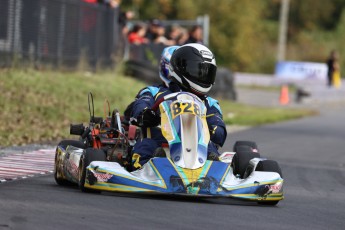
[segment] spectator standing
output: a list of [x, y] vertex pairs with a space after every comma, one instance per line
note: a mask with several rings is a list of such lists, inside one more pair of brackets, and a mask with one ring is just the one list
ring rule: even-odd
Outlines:
[[329, 57], [327, 61], [328, 71], [328, 86], [330, 87], [335, 86], [333, 87], [339, 88], [341, 85], [340, 70], [338, 53], [334, 50], [332, 50]]
[[102, 0], [103, 4], [105, 4], [109, 7], [114, 9], [119, 7], [121, 3], [121, 0], [103, 0], [103, 2]]
[[133, 19], [135, 15], [133, 11], [121, 11], [119, 15], [118, 22], [119, 24], [123, 35], [126, 36], [129, 32], [128, 20], [129, 20]]
[[182, 28], [181, 26], [181, 29], [179, 37], [177, 39], [177, 43], [178, 45], [182, 45], [185, 44], [189, 37], [188, 30], [186, 28]]
[[189, 32], [189, 37], [185, 43], [187, 44], [188, 43], [196, 43], [203, 44], [203, 30], [201, 26], [197, 25], [195, 26], [193, 26]]
[[98, 0], [81, 0], [86, 4], [82, 4], [80, 9], [81, 11], [82, 22], [81, 33], [82, 31], [81, 37], [82, 51], [89, 63], [90, 67], [95, 68], [97, 63], [96, 31], [97, 19], [97, 11], [96, 7], [99, 3]]
[[178, 40], [182, 32], [182, 27], [178, 26], [180, 25], [175, 24], [171, 26], [169, 31], [168, 38], [175, 41], [175, 44], [179, 43], [178, 42]]
[[159, 28], [160, 26], [161, 28], [162, 24], [159, 19], [154, 19], [150, 21], [148, 27], [147, 32], [145, 36], [150, 42], [153, 42], [154, 40], [157, 36]]
[[35, 62], [37, 60], [39, 51], [38, 42], [40, 23], [40, 13], [41, 15], [40, 2], [38, 1], [22, 1], [22, 7], [20, 20], [21, 32], [22, 51], [24, 59], [30, 59], [30, 47], [33, 46], [33, 56]]
[[144, 44], [148, 43], [148, 39], [146, 37], [145, 39], [146, 29], [145, 25], [141, 24], [136, 24], [128, 35], [128, 39], [129, 43], [138, 45], [143, 44]]
[[174, 45], [177, 43], [173, 40], [169, 40], [169, 39], [165, 37], [165, 28], [162, 24], [158, 26], [157, 25], [156, 33], [154, 35], [153, 39], [153, 43], [158, 44], [162, 44], [168, 46]]
[[111, 8], [116, 8], [120, 5], [121, 1], [122, 0], [81, 0], [84, 2], [92, 4], [102, 4], [106, 5]]

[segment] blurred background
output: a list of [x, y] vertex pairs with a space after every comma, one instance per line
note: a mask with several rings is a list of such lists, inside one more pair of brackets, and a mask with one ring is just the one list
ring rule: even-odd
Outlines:
[[[310, 111], [274, 110], [243, 107], [243, 104], [258, 106], [275, 107], [319, 108], [323, 106], [319, 102], [344, 101], [345, 88], [341, 87], [345, 48], [345, 0], [263, 0], [259, 1], [249, 0], [121, 0], [0, 0], [0, 91], [0, 104], [2, 116], [0, 123], [0, 142], [6, 145], [56, 139], [67, 136], [68, 123], [87, 120], [86, 103], [86, 94], [91, 91], [96, 95], [96, 108], [102, 112], [102, 99], [111, 98], [122, 112], [139, 90], [147, 84], [159, 83], [158, 66], [163, 47], [194, 42], [205, 44], [215, 53], [218, 67], [216, 82], [210, 94], [220, 99], [227, 124], [249, 126], [262, 124], [314, 114]], [[31, 133], [31, 127], [36, 127], [38, 131]], [[62, 128], [55, 125], [62, 122]]]
[[[229, 68], [233, 71], [240, 72], [273, 73], [278, 58], [279, 42], [284, 42], [286, 47], [283, 56], [284, 60], [319, 62], [325, 62], [332, 50], [338, 50], [341, 67], [345, 65], [345, 60], [341, 55], [345, 49], [343, 38], [345, 34], [345, 0], [303, 0], [264, 0], [260, 1], [244, 0], [238, 1], [218, 0], [216, 5], [213, 1], [201, 0], [197, 1], [187, 0], [130, 0], [124, 1], [98, 0], [1, 0], [0, 5], [0, 66], [8, 66], [14, 61], [25, 59], [33, 61], [40, 65], [48, 64], [56, 66], [74, 67], [81, 57], [88, 60], [88, 64], [92, 67], [113, 65], [123, 59], [127, 59], [131, 57], [125, 44], [128, 40], [123, 38], [124, 33], [132, 33], [135, 26], [144, 26], [144, 35], [150, 33], [150, 25], [154, 25], [162, 28], [159, 33], [173, 42], [158, 39], [154, 42], [166, 45], [185, 42], [183, 36], [187, 37], [193, 26], [197, 25], [201, 26], [203, 37], [199, 40], [210, 46], [216, 55], [219, 65]], [[279, 40], [279, 36], [285, 34], [279, 30], [282, 26], [282, 3], [287, 1], [286, 26], [286, 39]]]

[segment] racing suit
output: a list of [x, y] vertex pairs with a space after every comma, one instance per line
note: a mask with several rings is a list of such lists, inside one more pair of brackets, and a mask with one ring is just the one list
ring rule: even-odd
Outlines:
[[[222, 113], [218, 101], [206, 95], [199, 98], [204, 102], [207, 109], [206, 118], [210, 132], [210, 141], [208, 147], [208, 153], [218, 154], [219, 156], [218, 147], [223, 145], [226, 139], [227, 134], [226, 127], [222, 119]], [[169, 88], [164, 85], [146, 87], [139, 92], [135, 100], [131, 105], [130, 111], [129, 111], [131, 123], [135, 123], [140, 115], [144, 110], [153, 106], [156, 101], [169, 94], [177, 92], [182, 92], [181, 88], [176, 83], [170, 83]], [[162, 145], [166, 141], [162, 134], [160, 129], [156, 127], [143, 127], [143, 134], [145, 138], [138, 140], [133, 149], [132, 163], [135, 168], [139, 168], [151, 158], [152, 158], [156, 149]]]

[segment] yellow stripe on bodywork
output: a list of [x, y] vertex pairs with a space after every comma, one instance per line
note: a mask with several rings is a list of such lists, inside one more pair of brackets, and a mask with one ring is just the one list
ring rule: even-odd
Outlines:
[[[243, 196], [248, 197], [256, 197], [259, 195], [255, 194], [231, 194], [231, 196], [242, 197], [240, 196], [245, 197]], [[271, 193], [273, 194], [269, 194], [268, 197], [282, 197], [283, 195], [283, 193]]]
[[[156, 175], [160, 180], [162, 182], [163, 186], [159, 186], [159, 187], [164, 188], [166, 189], [167, 187], [165, 181], [157, 169], [153, 163], [153, 161], [149, 161], [151, 167], [154, 171]], [[171, 160], [170, 163], [172, 163]]]
[[[221, 180], [220, 181], [219, 185], [223, 185], [222, 184], [229, 172], [231, 168], [230, 165], [229, 165], [226, 170]], [[217, 191], [220, 192], [222, 189], [220, 186]]]
[[146, 189], [137, 187], [123, 185], [117, 184], [108, 183], [104, 182], [97, 182], [96, 185], [91, 185], [87, 183], [86, 182], [84, 186], [87, 188], [95, 189], [105, 191], [110, 191], [127, 192], [155, 192], [155, 190]]
[[227, 185], [223, 185], [226, 189], [230, 191], [232, 190], [244, 188], [256, 186], [261, 185], [273, 185], [280, 182], [283, 182], [283, 180], [274, 180], [276, 181], [271, 181], [256, 183], [248, 184], [239, 186], [227, 187]]
[[232, 194], [229, 196], [239, 198], [243, 198], [251, 200], [266, 201], [275, 201], [284, 199], [283, 193], [278, 193], [276, 194], [271, 194], [264, 197], [260, 196], [256, 194]]

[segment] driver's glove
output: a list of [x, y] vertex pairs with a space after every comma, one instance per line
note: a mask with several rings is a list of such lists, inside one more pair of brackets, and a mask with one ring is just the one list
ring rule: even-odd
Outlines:
[[146, 108], [140, 113], [137, 119], [137, 122], [139, 126], [152, 127], [158, 126], [160, 123], [160, 118], [159, 114], [158, 114], [154, 111], [152, 109], [148, 109]]

